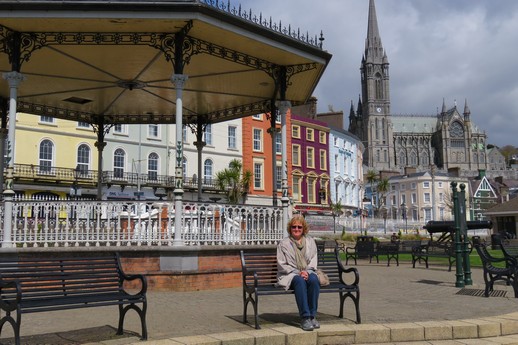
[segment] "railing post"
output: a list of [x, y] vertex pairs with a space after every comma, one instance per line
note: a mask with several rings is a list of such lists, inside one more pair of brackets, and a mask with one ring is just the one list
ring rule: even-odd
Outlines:
[[[13, 200], [15, 193], [11, 188], [7, 188], [3, 193], [4, 199], [4, 222], [3, 235], [2, 248], [9, 248], [13, 246], [12, 237], [13, 215]], [[12, 182], [13, 176], [13, 168], [8, 166], [7, 171], [7, 180]]]

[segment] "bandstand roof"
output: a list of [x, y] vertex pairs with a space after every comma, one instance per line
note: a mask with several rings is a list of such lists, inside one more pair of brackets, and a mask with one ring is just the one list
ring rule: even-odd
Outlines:
[[[183, 92], [183, 123], [192, 123], [201, 115], [209, 122], [218, 122], [266, 111], [272, 99], [281, 100], [282, 85], [287, 85], [285, 99], [295, 105], [304, 103], [311, 95], [332, 56], [321, 47], [323, 37], [309, 35], [284, 24], [231, 5], [226, 1], [205, 0], [151, 1], [94, 0], [72, 1], [2, 1], [0, 3], [0, 72], [20, 71], [26, 78], [18, 87], [18, 111], [70, 120], [97, 123], [101, 117], [104, 124], [128, 123], [175, 123], [175, 92], [171, 78], [173, 74], [185, 74], [189, 77]], [[9, 98], [9, 85], [5, 81], [0, 84], [0, 97]], [[16, 53], [16, 41], [20, 43], [20, 59]], [[176, 46], [183, 46], [179, 54]], [[286, 79], [280, 78], [285, 73]]]

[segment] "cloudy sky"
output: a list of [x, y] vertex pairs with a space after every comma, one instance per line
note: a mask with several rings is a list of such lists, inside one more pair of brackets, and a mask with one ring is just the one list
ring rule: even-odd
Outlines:
[[[390, 63], [391, 103], [392, 114], [436, 114], [444, 98], [447, 106], [451, 108], [456, 100], [462, 111], [466, 98], [472, 114], [472, 122], [488, 134], [488, 143], [500, 146], [510, 145], [518, 146], [518, 0], [376, 0], [376, 8], [381, 39]], [[366, 38], [369, 0], [232, 0], [231, 5], [241, 4], [243, 8], [273, 19], [300, 29], [314, 36], [322, 30], [325, 38], [324, 47], [333, 57], [314, 94], [318, 99], [318, 112], [325, 112], [331, 109], [349, 111], [351, 99], [356, 106], [360, 89], [360, 78], [359, 69]]]

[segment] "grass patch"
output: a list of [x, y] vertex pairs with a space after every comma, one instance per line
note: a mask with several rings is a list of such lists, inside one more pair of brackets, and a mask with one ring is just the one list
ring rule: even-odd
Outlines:
[[[482, 263], [480, 258], [475, 249], [470, 254], [470, 267], [477, 267], [482, 268]], [[430, 265], [433, 264], [448, 266], [448, 262], [447, 258], [430, 257], [428, 261]], [[399, 262], [405, 262], [412, 263], [412, 254], [399, 254]], [[488, 249], [488, 252], [494, 257], [499, 258], [503, 258], [503, 254], [501, 250], [496, 250]], [[495, 264], [496, 267], [505, 267], [505, 262]], [[340, 258], [345, 262], [345, 253], [340, 253]], [[384, 257], [382, 256], [380, 259]]]

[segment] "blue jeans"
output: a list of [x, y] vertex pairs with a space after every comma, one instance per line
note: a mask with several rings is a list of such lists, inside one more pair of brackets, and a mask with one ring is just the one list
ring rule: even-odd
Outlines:
[[301, 318], [310, 317], [315, 317], [317, 312], [318, 306], [318, 301], [320, 289], [320, 286], [318, 278], [316, 274], [310, 274], [308, 280], [304, 280], [301, 276], [295, 276], [291, 284], [291, 288], [294, 292], [297, 305], [299, 310], [299, 314]]

